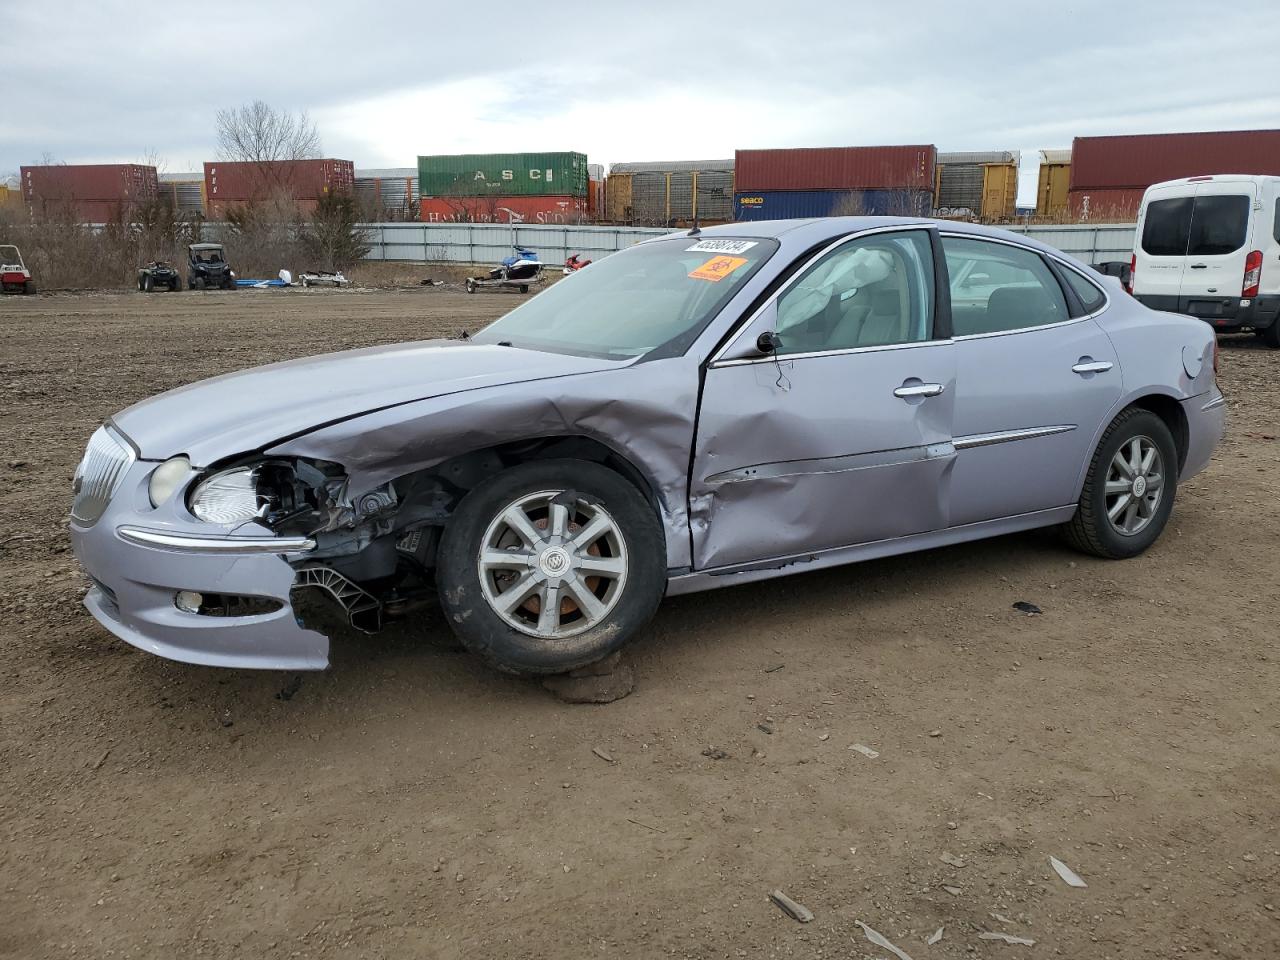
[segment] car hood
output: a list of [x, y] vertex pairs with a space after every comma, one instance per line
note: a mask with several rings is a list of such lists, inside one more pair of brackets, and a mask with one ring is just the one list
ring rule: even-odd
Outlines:
[[462, 391], [605, 370], [625, 365], [612, 361], [460, 341], [439, 340], [347, 351], [262, 366], [184, 386], [129, 407], [112, 418], [114, 425], [135, 443], [142, 459], [161, 460], [185, 453], [197, 467], [231, 456], [260, 449], [286, 438], [379, 409]]

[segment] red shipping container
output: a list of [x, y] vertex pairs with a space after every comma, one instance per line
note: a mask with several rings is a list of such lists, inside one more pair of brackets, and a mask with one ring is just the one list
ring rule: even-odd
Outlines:
[[1073, 190], [1068, 193], [1068, 207], [1070, 218], [1081, 222], [1104, 223], [1125, 223], [1135, 221], [1145, 190], [1140, 188], [1127, 189], [1095, 189]]
[[1076, 137], [1073, 144], [1070, 187], [1072, 191], [1090, 188], [1123, 189], [1144, 189], [1154, 183], [1194, 176], [1221, 174], [1280, 175], [1280, 130], [1255, 130], [1194, 133], [1096, 137]]
[[316, 200], [330, 193], [349, 194], [354, 190], [354, 165], [353, 161], [335, 159], [247, 162], [204, 162], [205, 191], [208, 201], [262, 201], [278, 195], [294, 199]]
[[155, 167], [136, 164], [107, 164], [103, 165], [62, 165], [24, 166], [19, 169], [23, 193], [28, 204], [37, 205], [42, 201], [121, 200], [143, 202], [154, 199], [158, 192], [158, 175]]
[[735, 161], [735, 191], [880, 189], [933, 189], [937, 149], [931, 145], [778, 149], [774, 150], [737, 150]]
[[131, 221], [139, 203], [128, 200], [50, 200], [42, 199], [34, 202], [30, 208], [32, 216], [35, 220], [69, 220], [76, 223], [87, 224], [104, 224]]
[[588, 183], [587, 202], [587, 213], [592, 220], [598, 219], [603, 216], [604, 206], [604, 180], [590, 179]]
[[420, 221], [427, 222], [525, 223], [532, 224], [575, 224], [587, 221], [587, 199], [582, 197], [562, 196], [515, 196], [497, 197], [486, 196], [482, 197], [427, 197], [420, 200]]
[[[254, 201], [243, 200], [223, 201], [211, 201], [206, 204], [206, 218], [216, 222], [225, 221], [229, 210], [248, 205]], [[315, 199], [293, 199], [289, 201], [289, 208], [296, 210], [303, 220], [316, 210], [319, 201]]]

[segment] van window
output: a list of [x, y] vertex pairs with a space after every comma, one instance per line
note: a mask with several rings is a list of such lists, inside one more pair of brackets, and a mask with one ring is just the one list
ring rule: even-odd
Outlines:
[[1142, 237], [1142, 250], [1152, 256], [1185, 256], [1192, 218], [1193, 196], [1153, 201], [1148, 204]]
[[1280, 200], [1278, 200], [1273, 224], [1273, 238], [1280, 244]]
[[1212, 256], [1229, 254], [1241, 248], [1245, 243], [1252, 199], [1244, 195], [1202, 195], [1195, 198], [1187, 252], [1189, 256]]

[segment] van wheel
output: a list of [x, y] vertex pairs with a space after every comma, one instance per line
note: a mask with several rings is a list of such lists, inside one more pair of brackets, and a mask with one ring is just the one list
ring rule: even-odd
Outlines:
[[1160, 535], [1172, 511], [1177, 483], [1178, 457], [1172, 435], [1163, 421], [1150, 411], [1132, 406], [1118, 415], [1105, 432], [1094, 455], [1074, 517], [1061, 528], [1068, 542], [1079, 550], [1112, 560], [1136, 556], [1150, 547]]
[[468, 649], [504, 672], [534, 675], [564, 672], [606, 658], [636, 634], [652, 616], [664, 592], [666, 575], [664, 535], [656, 512], [637, 488], [615, 472], [593, 462], [564, 459], [527, 462], [512, 468], [479, 485], [463, 498], [444, 529], [437, 557], [440, 601], [452, 628]]

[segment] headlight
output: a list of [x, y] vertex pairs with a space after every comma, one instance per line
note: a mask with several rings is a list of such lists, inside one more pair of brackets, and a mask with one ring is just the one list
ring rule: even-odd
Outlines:
[[185, 482], [191, 472], [190, 461], [184, 457], [176, 457], [161, 464], [152, 472], [148, 486], [149, 497], [153, 507], [158, 507], [169, 500], [177, 489]]
[[197, 485], [190, 499], [190, 507], [196, 517], [206, 522], [222, 524], [229, 524], [245, 522], [259, 517], [268, 500], [259, 494], [257, 468], [241, 467], [215, 474]]

